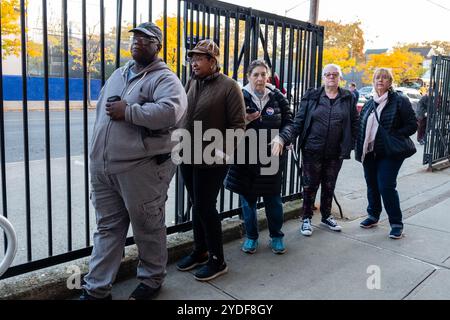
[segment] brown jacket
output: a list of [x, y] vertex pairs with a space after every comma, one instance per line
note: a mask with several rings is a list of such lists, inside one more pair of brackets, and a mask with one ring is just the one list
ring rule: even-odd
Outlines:
[[[237, 82], [223, 74], [217, 72], [212, 75], [204, 79], [199, 79], [191, 78], [188, 82], [185, 87], [188, 99], [188, 108], [184, 128], [188, 130], [191, 134], [192, 140], [194, 137], [194, 121], [202, 121], [202, 135], [207, 130], [212, 128], [220, 130], [223, 135], [225, 145], [225, 135], [226, 129], [245, 129], [245, 105], [242, 92]], [[202, 151], [210, 142], [204, 141]], [[229, 153], [224, 147], [223, 149]]]

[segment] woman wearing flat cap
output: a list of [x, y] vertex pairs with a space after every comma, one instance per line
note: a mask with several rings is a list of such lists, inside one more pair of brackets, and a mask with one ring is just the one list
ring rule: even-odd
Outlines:
[[188, 56], [192, 69], [192, 75], [185, 87], [188, 98], [188, 108], [184, 128], [190, 132], [193, 161], [181, 163], [180, 169], [192, 204], [192, 216], [194, 239], [194, 247], [192, 252], [178, 262], [177, 267], [179, 271], [187, 271], [202, 265], [193, 276], [200, 281], [208, 281], [226, 273], [228, 269], [224, 259], [221, 224], [221, 220], [216, 207], [217, 197], [228, 170], [226, 161], [233, 150], [215, 149], [215, 160], [212, 164], [201, 156], [194, 157], [196, 152], [202, 155], [205, 148], [210, 142], [204, 140], [202, 145], [194, 145], [194, 123], [197, 132], [200, 124], [201, 135], [209, 129], [215, 129], [220, 131], [225, 138], [226, 129], [245, 129], [245, 105], [241, 89], [234, 80], [219, 72], [218, 59], [220, 55], [219, 47], [211, 40], [200, 40], [193, 50], [188, 51]]

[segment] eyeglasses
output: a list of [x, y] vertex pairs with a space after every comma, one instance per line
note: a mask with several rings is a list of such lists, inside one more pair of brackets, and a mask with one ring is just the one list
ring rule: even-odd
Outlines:
[[340, 76], [340, 74], [338, 73], [327, 72], [329, 73], [325, 73], [324, 76], [324, 77], [329, 78], [333, 77], [336, 78]]
[[155, 38], [151, 38], [140, 36], [131, 36], [130, 38], [130, 42], [133, 43], [137, 42], [141, 43], [145, 45], [152, 43], [159, 43], [159, 41]]
[[188, 57], [188, 62], [192, 64], [198, 62], [203, 61], [207, 58], [204, 56], [198, 56], [194, 57]]

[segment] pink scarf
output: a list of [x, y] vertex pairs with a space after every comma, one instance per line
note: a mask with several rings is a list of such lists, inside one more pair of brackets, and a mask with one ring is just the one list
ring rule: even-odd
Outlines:
[[[365, 134], [365, 138], [363, 146], [362, 158], [361, 161], [363, 162], [366, 154], [373, 151], [374, 147], [376, 134], [378, 129], [379, 125], [378, 121], [377, 121], [374, 113], [372, 112], [369, 116], [367, 121]], [[379, 104], [375, 111], [378, 115], [379, 120], [382, 112], [387, 103], [388, 99], [388, 92], [386, 92], [380, 97], [377, 92], [374, 92], [373, 98], [375, 102]]]

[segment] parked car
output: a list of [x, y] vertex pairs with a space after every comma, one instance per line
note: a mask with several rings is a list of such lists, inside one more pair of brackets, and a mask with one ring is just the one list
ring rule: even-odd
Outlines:
[[374, 90], [373, 86], [364, 86], [366, 87], [361, 87], [358, 91], [360, 94], [360, 96], [364, 96], [367, 100], [368, 99], [373, 96], [373, 90]]
[[373, 93], [372, 94], [373, 88], [373, 86], [367, 86], [359, 89], [358, 91], [360, 95], [357, 103], [357, 109], [359, 113], [366, 101], [372, 97]]
[[395, 90], [400, 93], [405, 95], [409, 100], [411, 103], [412, 107], [415, 113], [417, 108], [419, 100], [421, 99], [422, 95], [421, 95], [419, 90], [411, 88], [403, 87], [399, 87], [395, 88]]

